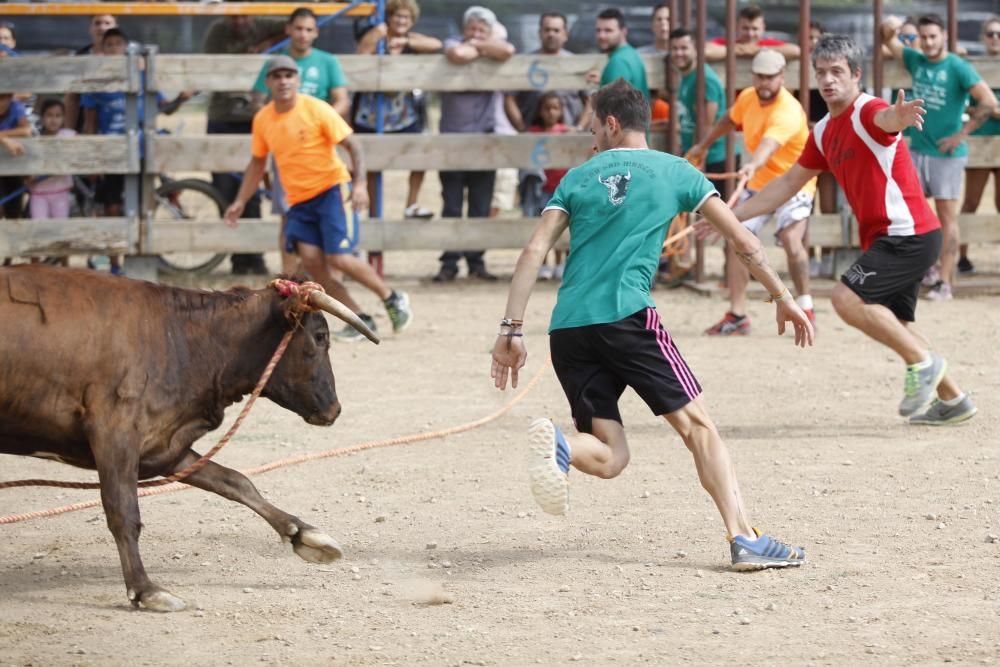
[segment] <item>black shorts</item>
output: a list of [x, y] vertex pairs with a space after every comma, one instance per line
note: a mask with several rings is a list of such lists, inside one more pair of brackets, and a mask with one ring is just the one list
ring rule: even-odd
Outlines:
[[124, 200], [125, 178], [124, 174], [106, 174], [99, 177], [95, 190], [95, 201], [105, 206], [114, 205], [122, 205]]
[[841, 281], [861, 298], [865, 303], [882, 305], [890, 309], [899, 320], [913, 323], [921, 279], [938, 259], [942, 243], [942, 234], [939, 229], [922, 235], [906, 236], [884, 236], [877, 239], [841, 277]]
[[550, 350], [554, 369], [570, 404], [576, 427], [580, 432], [592, 433], [592, 419], [596, 417], [622, 422], [617, 403], [626, 387], [633, 388], [655, 415], [665, 415], [681, 409], [702, 392], [701, 387], [677, 349], [654, 308], [645, 308], [617, 322], [554, 330], [550, 335]]

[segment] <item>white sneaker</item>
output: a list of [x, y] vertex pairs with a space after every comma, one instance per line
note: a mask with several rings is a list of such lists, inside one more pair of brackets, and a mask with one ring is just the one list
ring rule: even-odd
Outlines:
[[413, 204], [405, 208], [404, 213], [405, 218], [429, 219], [433, 217], [433, 212], [428, 209], [422, 207], [418, 204]]
[[553, 274], [553, 279], [558, 280], [562, 280], [564, 272], [565, 266], [564, 264], [558, 264], [554, 267]]
[[926, 298], [933, 301], [943, 301], [952, 300], [953, 298], [952, 290], [950, 284], [940, 281], [926, 293]]
[[548, 265], [542, 265], [539, 270], [538, 275], [538, 280], [551, 280], [554, 274], [554, 270], [552, 266]]
[[568, 509], [568, 473], [570, 462], [570, 453], [568, 445], [562, 434], [552, 421], [546, 418], [539, 418], [531, 423], [528, 433], [529, 455], [529, 473], [532, 493], [537, 503], [546, 513], [554, 515], [565, 515]]

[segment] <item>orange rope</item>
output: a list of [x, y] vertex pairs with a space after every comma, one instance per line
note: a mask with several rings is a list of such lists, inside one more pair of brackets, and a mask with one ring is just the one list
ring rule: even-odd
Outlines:
[[[428, 431], [386, 439], [362, 442], [351, 446], [297, 456], [277, 461], [241, 471], [245, 475], [251, 476], [311, 461], [348, 455], [366, 450], [412, 443], [450, 436], [478, 428], [499, 418], [508, 412], [525, 398], [540, 382], [551, 360], [549, 357], [521, 393], [516, 396], [498, 410], [479, 419], [437, 431]], [[49, 517], [71, 512], [101, 506], [101, 501], [96, 499], [43, 510], [14, 515], [0, 516], [0, 526], [45, 517]], [[177, 492], [191, 487], [184, 484], [174, 483], [169, 485], [143, 489], [138, 492], [139, 498], [144, 497]]]

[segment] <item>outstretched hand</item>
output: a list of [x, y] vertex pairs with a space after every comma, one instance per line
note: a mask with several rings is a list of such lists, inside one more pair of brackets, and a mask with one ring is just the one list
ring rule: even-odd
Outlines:
[[813, 327], [805, 313], [789, 296], [776, 302], [776, 316], [779, 335], [783, 335], [786, 329], [786, 323], [791, 321], [795, 334], [795, 345], [801, 347], [812, 346], [815, 334]]
[[909, 101], [905, 100], [905, 90], [899, 89], [896, 100], [893, 108], [899, 122], [905, 127], [914, 127], [920, 131], [923, 126], [923, 117], [927, 112], [923, 106], [924, 100], [919, 98]]
[[498, 335], [492, 355], [491, 376], [497, 388], [505, 391], [508, 377], [510, 377], [512, 389], [517, 387], [519, 370], [524, 366], [527, 356], [527, 351], [522, 336], [512, 337], [504, 335]]

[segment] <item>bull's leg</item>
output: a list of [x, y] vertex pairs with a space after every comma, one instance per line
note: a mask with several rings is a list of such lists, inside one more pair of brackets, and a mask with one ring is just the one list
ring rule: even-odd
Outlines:
[[[305, 560], [314, 563], [329, 563], [342, 557], [342, 550], [335, 540], [297, 517], [282, 511], [264, 499], [249, 479], [241, 473], [210, 461], [205, 467], [184, 479], [184, 483], [212, 492], [247, 506], [266, 520], [284, 541], [292, 543], [295, 553]], [[175, 467], [174, 472], [180, 471], [199, 459], [200, 455], [190, 449]]]
[[134, 606], [162, 612], [178, 611], [185, 608], [185, 602], [149, 581], [139, 553], [138, 544], [141, 527], [137, 493], [138, 469], [138, 452], [124, 442], [106, 442], [101, 446], [92, 445], [101, 486], [101, 496], [108, 526], [116, 541], [126, 585], [128, 598]]

